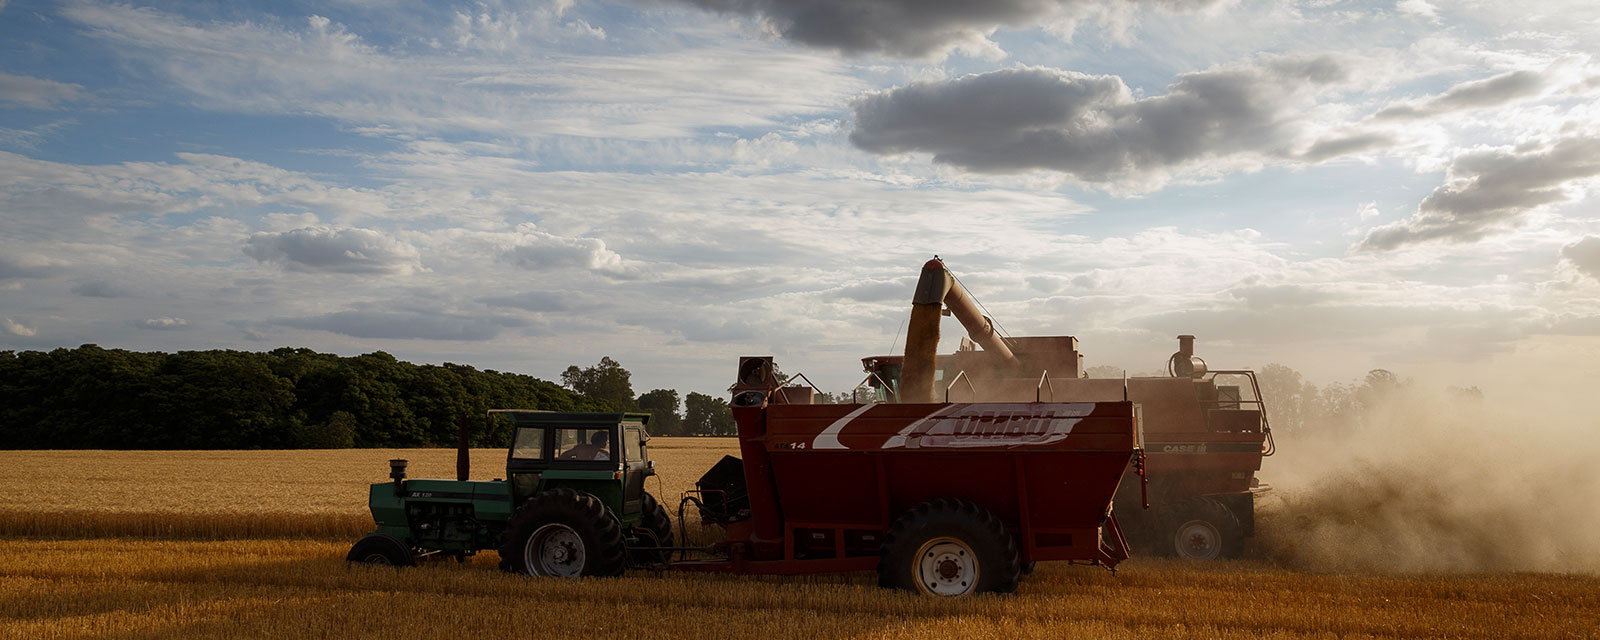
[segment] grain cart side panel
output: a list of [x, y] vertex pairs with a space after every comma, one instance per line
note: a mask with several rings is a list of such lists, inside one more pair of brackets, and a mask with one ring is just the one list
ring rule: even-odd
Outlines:
[[916, 504], [942, 497], [969, 500], [992, 512], [1017, 539], [1024, 559], [1098, 561], [1111, 565], [1121, 558], [1101, 547], [1101, 529], [1107, 526], [1111, 500], [1139, 445], [1132, 402], [1032, 403], [735, 406], [754, 526], [749, 540], [730, 540], [736, 548], [748, 544], [749, 558], [736, 558], [725, 567], [691, 563], [680, 568], [768, 573], [798, 573], [872, 568], [876, 545], [891, 522]]

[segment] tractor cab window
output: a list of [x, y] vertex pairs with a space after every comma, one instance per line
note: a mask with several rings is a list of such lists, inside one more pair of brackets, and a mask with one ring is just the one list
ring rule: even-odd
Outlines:
[[512, 446], [511, 457], [516, 459], [535, 460], [542, 459], [543, 450], [544, 430], [537, 428], [518, 428]]
[[566, 428], [555, 430], [555, 459], [564, 460], [607, 461], [612, 459], [609, 429], [602, 428], [592, 429], [575, 429]]
[[642, 429], [636, 428], [630, 428], [625, 430], [624, 434], [625, 442], [625, 452], [626, 458], [630, 463], [637, 462], [645, 462], [643, 443], [643, 433]]

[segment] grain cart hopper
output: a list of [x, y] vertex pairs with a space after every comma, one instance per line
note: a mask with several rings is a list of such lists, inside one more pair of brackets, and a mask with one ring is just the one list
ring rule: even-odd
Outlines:
[[674, 570], [782, 574], [876, 570], [882, 586], [944, 596], [1014, 591], [1024, 567], [1038, 561], [1064, 561], [1113, 567], [1128, 555], [1111, 508], [1112, 497], [1141, 450], [1135, 406], [1130, 401], [1083, 402], [801, 404], [773, 382], [771, 358], [743, 358], [732, 404], [742, 458], [726, 458], [703, 477], [687, 500], [699, 505], [702, 522], [724, 525], [727, 539], [713, 546], [714, 557], [674, 562]]
[[[1267, 489], [1254, 478], [1264, 456], [1272, 454], [1271, 433], [1254, 373], [1246, 370], [1211, 370], [1194, 352], [1194, 336], [1179, 336], [1179, 350], [1168, 359], [1168, 376], [1115, 379], [1085, 379], [1077, 339], [1070, 336], [1003, 337], [937, 257], [924, 265], [913, 299], [904, 356], [875, 356], [862, 359], [871, 393], [881, 401], [922, 403], [947, 398], [987, 402], [1012, 402], [1045, 399], [1060, 402], [1130, 401], [1141, 406], [1151, 510], [1142, 509], [1143, 493], [1125, 485], [1116, 498], [1116, 513], [1137, 547], [1199, 560], [1238, 555], [1254, 529], [1254, 496]], [[956, 316], [969, 335], [956, 353], [936, 357], [940, 313]]]
[[464, 559], [482, 549], [498, 549], [503, 570], [529, 574], [568, 577], [620, 574], [630, 561], [663, 560], [659, 548], [673, 545], [673, 533], [665, 510], [644, 488], [644, 479], [655, 472], [648, 456], [647, 413], [563, 413], [536, 411], [495, 410], [489, 413], [511, 419], [513, 429], [504, 478], [491, 481], [467, 481], [465, 443], [460, 452], [457, 480], [406, 478], [407, 460], [391, 460], [391, 482], [371, 485], [369, 505], [378, 528], [356, 543], [347, 556], [348, 561], [405, 566], [420, 556], [445, 555]]

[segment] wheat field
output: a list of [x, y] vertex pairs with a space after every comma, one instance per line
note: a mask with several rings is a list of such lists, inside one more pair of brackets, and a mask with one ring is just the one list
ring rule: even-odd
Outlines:
[[[432, 637], [801, 638], [1322, 638], [1327, 637], [1600, 638], [1600, 578], [1584, 575], [1493, 573], [1400, 576], [1308, 573], [1284, 569], [1267, 556], [1209, 565], [1136, 557], [1115, 575], [1098, 568], [1043, 564], [1013, 596], [983, 596], [962, 601], [939, 601], [877, 589], [873, 574], [777, 578], [631, 572], [623, 578], [556, 581], [501, 574], [492, 551], [463, 564], [441, 560], [402, 570], [347, 565], [342, 559], [351, 542], [372, 527], [365, 506], [367, 484], [386, 480], [389, 457], [407, 457], [414, 477], [453, 477], [455, 452], [448, 450], [270, 452], [0, 452], [0, 480], [15, 489], [0, 500], [0, 638], [428, 638]], [[732, 439], [657, 439], [651, 443], [663, 481], [651, 488], [669, 502], [721, 456], [735, 449]], [[491, 479], [503, 469], [503, 450], [474, 450], [473, 479]]]

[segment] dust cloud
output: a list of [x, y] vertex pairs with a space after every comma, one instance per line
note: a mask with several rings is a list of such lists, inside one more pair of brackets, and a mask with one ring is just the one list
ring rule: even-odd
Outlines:
[[1600, 574], [1600, 430], [1581, 406], [1518, 405], [1515, 398], [1475, 398], [1458, 393], [1425, 391], [1426, 382], [1416, 381], [1372, 406], [1355, 425], [1301, 434], [1278, 434], [1278, 454], [1267, 459], [1260, 476], [1275, 488], [1259, 501], [1256, 545], [1268, 559], [1290, 568], [1321, 572], [1421, 573], [1489, 571], [1528, 571]]

